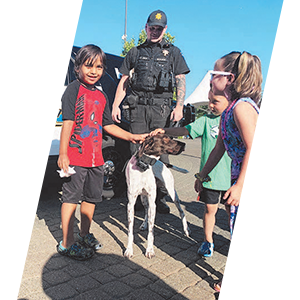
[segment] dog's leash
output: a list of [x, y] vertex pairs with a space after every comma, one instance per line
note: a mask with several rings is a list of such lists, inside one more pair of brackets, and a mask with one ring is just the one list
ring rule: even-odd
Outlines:
[[189, 173], [189, 171], [185, 169], [178, 167], [168, 163], [164, 163], [168, 168], [172, 169], [181, 173], [185, 174]]

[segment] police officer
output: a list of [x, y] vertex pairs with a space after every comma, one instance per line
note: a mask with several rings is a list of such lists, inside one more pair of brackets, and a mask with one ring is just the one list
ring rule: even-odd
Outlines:
[[[190, 71], [179, 49], [165, 40], [163, 36], [167, 29], [167, 18], [165, 13], [160, 10], [156, 10], [149, 15], [145, 28], [147, 35], [147, 39], [145, 43], [131, 49], [126, 56], [119, 71], [123, 74], [118, 86], [112, 108], [112, 117], [114, 121], [119, 123], [121, 119], [120, 105], [126, 95], [128, 87], [130, 89], [130, 93], [126, 99], [127, 115], [130, 122], [130, 131], [133, 133], [142, 133], [149, 132], [157, 128], [162, 128], [167, 126], [168, 119], [175, 122], [180, 120], [183, 116], [183, 109], [185, 94], [185, 75]], [[159, 213], [169, 213], [169, 208], [163, 200], [164, 196], [167, 194], [164, 188], [158, 189], [156, 205]], [[171, 111], [171, 101], [173, 97], [174, 89], [176, 92], [176, 107]], [[129, 146], [133, 155], [137, 149], [138, 145], [132, 144]], [[168, 163], [168, 155], [160, 157], [163, 162]]]

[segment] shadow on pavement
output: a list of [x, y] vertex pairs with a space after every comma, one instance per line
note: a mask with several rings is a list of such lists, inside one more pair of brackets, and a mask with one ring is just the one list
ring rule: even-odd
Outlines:
[[[154, 263], [144, 257], [146, 245], [147, 233], [138, 230], [144, 216], [144, 212], [135, 212], [134, 241], [136, 248], [134, 256], [146, 263], [140, 265], [131, 260], [125, 259], [122, 255], [126, 249], [127, 239], [127, 197], [122, 197], [104, 201], [96, 205], [94, 220], [95, 226], [99, 225], [101, 231], [112, 240], [110, 245], [104, 244], [104, 249], [113, 250], [109, 253], [96, 253], [91, 260], [84, 262], [78, 262], [59, 255], [53, 255], [47, 262], [44, 267], [42, 279], [44, 292], [52, 299], [168, 299], [177, 293], [176, 299], [193, 299], [186, 298], [180, 294], [156, 275], [149, 271], [149, 266]], [[222, 278], [224, 269], [224, 256], [227, 256], [230, 241], [218, 233], [214, 235], [216, 248], [215, 254], [211, 258], [205, 259], [201, 258], [196, 254], [200, 243], [203, 239], [203, 228], [195, 224], [194, 219], [202, 219], [203, 205], [197, 202], [182, 202], [182, 208], [193, 216], [193, 220], [188, 220], [192, 234], [190, 239], [183, 235], [182, 224], [177, 209], [166, 215], [156, 214], [155, 236], [156, 256], [163, 263], [167, 262], [166, 257], [170, 257], [171, 262], [179, 262], [199, 277], [199, 281], [205, 282], [206, 288], [213, 289], [213, 285]], [[37, 211], [38, 218], [44, 221], [50, 232], [58, 243], [62, 238], [62, 233], [60, 227], [60, 203], [62, 180], [57, 173], [56, 157], [49, 158]], [[219, 210], [217, 218], [217, 225], [225, 230], [224, 215], [225, 211]], [[168, 271], [163, 275], [168, 278]], [[75, 226], [75, 234], [79, 227]], [[95, 234], [101, 240], [101, 235]], [[211, 290], [210, 295], [215, 295]], [[216, 299], [219, 294], [215, 294]]]
[[[47, 296], [54, 300], [72, 299], [76, 300], [83, 299], [103, 299], [107, 300], [112, 299], [134, 300], [137, 299], [150, 300], [154, 299], [158, 300], [169, 299], [178, 293], [152, 273], [131, 261], [117, 255], [96, 253], [93, 258], [87, 261], [75, 261], [69, 258], [61, 256], [58, 254], [52, 256], [46, 263], [43, 270], [42, 279], [43, 288]], [[177, 299], [188, 299], [182, 296]]]

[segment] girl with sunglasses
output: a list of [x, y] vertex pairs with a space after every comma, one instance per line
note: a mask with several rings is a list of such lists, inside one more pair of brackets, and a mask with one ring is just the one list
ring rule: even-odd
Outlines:
[[[261, 92], [262, 76], [260, 59], [256, 56], [246, 52], [231, 52], [216, 61], [211, 81], [212, 90], [215, 95], [223, 95], [229, 100], [229, 105], [222, 114], [220, 122], [220, 132], [215, 147], [212, 151], [205, 165], [200, 173], [195, 174], [196, 179], [195, 186], [196, 192], [201, 193], [202, 187], [202, 183], [209, 180], [209, 174], [215, 167], [226, 151], [232, 160], [231, 167], [231, 186], [227, 191], [223, 197], [226, 201], [227, 210], [230, 211], [230, 231], [232, 235], [237, 213], [249, 158], [259, 111], [258, 103], [261, 101]], [[218, 283], [215, 287], [216, 291], [220, 291], [221, 283]]]

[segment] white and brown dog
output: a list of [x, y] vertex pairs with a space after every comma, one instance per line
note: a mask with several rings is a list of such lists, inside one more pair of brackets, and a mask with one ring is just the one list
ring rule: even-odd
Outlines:
[[141, 200], [145, 208], [145, 218], [140, 228], [142, 230], [146, 230], [148, 225], [148, 235], [147, 242], [146, 257], [151, 258], [155, 255], [153, 246], [154, 242], [154, 224], [156, 212], [156, 207], [155, 203], [156, 195], [156, 179], [163, 183], [167, 190], [169, 195], [174, 202], [180, 214], [182, 221], [184, 233], [189, 236], [190, 232], [185, 215], [180, 205], [180, 201], [174, 187], [174, 179], [170, 170], [159, 159], [162, 154], [173, 154], [177, 155], [183, 151], [185, 144], [181, 142], [173, 140], [168, 136], [164, 134], [159, 134], [147, 137], [141, 146], [137, 154], [132, 156], [127, 165], [126, 170], [126, 178], [128, 189], [127, 193], [128, 197], [128, 205], [127, 209], [128, 213], [128, 244], [124, 256], [129, 258], [133, 256], [133, 236], [134, 214], [134, 206], [138, 195], [141, 195]]

